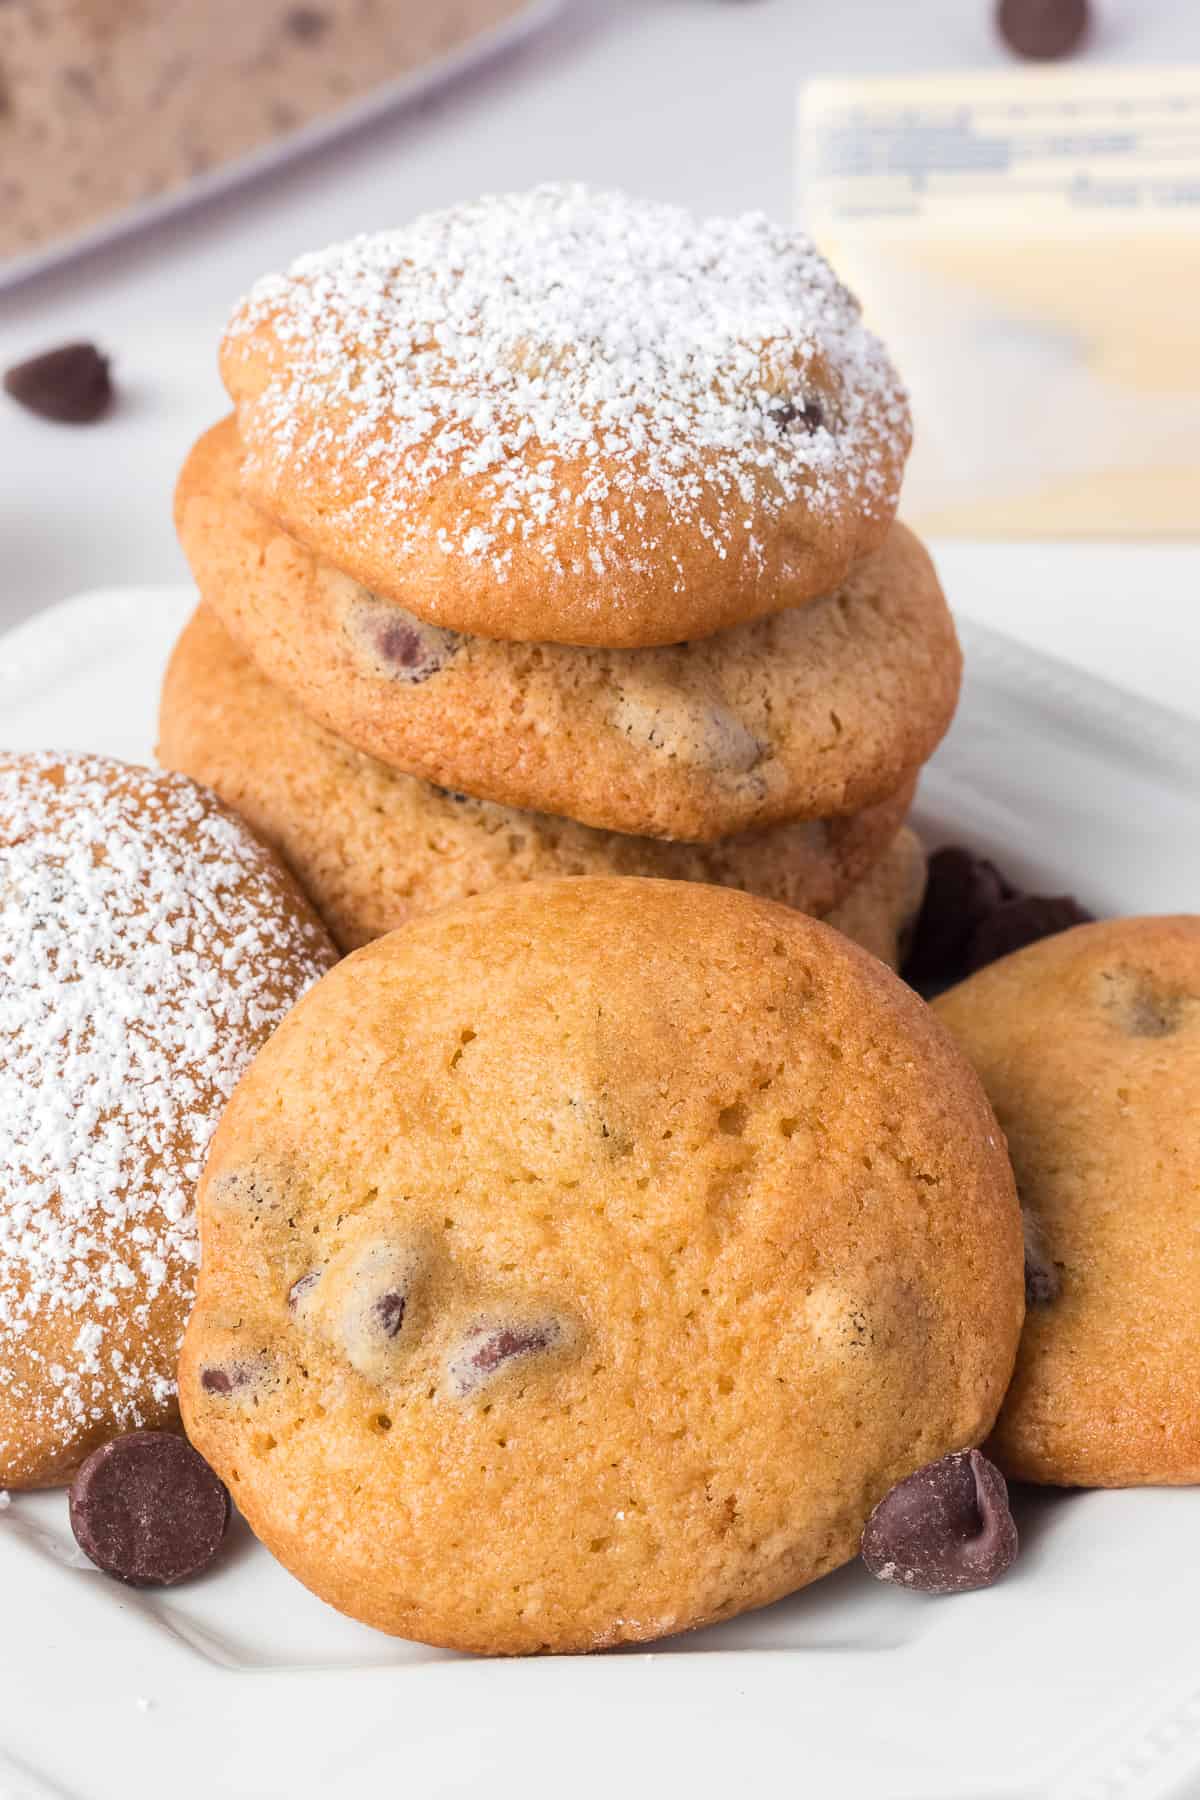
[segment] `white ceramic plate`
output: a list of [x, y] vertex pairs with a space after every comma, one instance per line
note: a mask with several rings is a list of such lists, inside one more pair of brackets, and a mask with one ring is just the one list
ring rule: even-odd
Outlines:
[[[742, 1795], [885, 1796], [889, 1800], [1136, 1800], [1200, 1794], [1200, 1680], [1193, 1623], [1200, 1612], [1200, 1492], [1016, 1494], [1024, 1551], [1012, 1575], [993, 1590], [948, 1601], [903, 1594], [850, 1567], [773, 1608], [645, 1652], [509, 1663], [465, 1659], [388, 1639], [343, 1620], [301, 1589], [241, 1528], [210, 1576], [166, 1594], [128, 1591], [78, 1564], [61, 1494], [17, 1497], [1, 1511], [0, 1800], [120, 1800], [411, 1795], [482, 1795], [490, 1800], [661, 1795], [720, 1800]], [[952, 836], [991, 849], [1019, 879], [1078, 894], [1100, 911], [1200, 910], [1200, 727], [966, 623], [968, 678], [958, 722], [923, 780], [918, 818], [930, 840]], [[0, 744], [90, 749], [145, 760], [152, 750], [158, 677], [194, 596], [176, 588], [104, 592], [69, 601], [0, 639]], [[986, 584], [985, 563], [955, 546], [957, 588], [969, 610], [973, 566]]]
[[145, 225], [158, 222], [253, 177], [272, 170], [406, 104], [425, 97], [520, 42], [561, 8], [564, 0], [525, 0], [525, 5], [510, 18], [479, 33], [448, 54], [378, 86], [362, 96], [183, 183], [160, 196], [109, 214], [93, 225], [41, 246], [24, 255], [0, 260], [0, 290], [24, 280], [78, 254], [102, 247]]

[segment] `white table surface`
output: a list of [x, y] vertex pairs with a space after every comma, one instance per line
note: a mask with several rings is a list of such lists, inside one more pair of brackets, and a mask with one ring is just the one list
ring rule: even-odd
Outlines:
[[[796, 86], [806, 74], [978, 66], [1008, 61], [993, 37], [988, 0], [635, 0], [565, 0], [562, 17], [538, 38], [426, 104], [195, 211], [0, 296], [0, 365], [72, 337], [95, 338], [114, 358], [122, 403], [110, 420], [88, 430], [52, 426], [0, 404], [0, 629], [70, 593], [103, 585], [179, 579], [185, 574], [169, 520], [174, 472], [192, 438], [224, 409], [215, 369], [215, 344], [232, 302], [256, 275], [307, 248], [487, 189], [564, 176], [613, 183], [716, 211], [758, 206], [782, 216], [792, 212], [792, 132]], [[1189, 705], [1200, 632], [1198, 555], [1176, 548], [1132, 565], [1129, 611], [1056, 597], [1051, 557], [1044, 589], [1006, 593], [1001, 566], [983, 612], [991, 622], [1179, 705]], [[1200, 62], [1200, 0], [1095, 0], [1101, 23], [1088, 55], [1096, 60], [1153, 63]]]

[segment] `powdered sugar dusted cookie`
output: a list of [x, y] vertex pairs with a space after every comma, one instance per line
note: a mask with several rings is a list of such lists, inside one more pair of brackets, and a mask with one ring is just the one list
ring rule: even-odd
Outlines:
[[193, 1286], [197, 1250], [190, 1199], [217, 1115], [246, 1063], [298, 995], [334, 960], [333, 948], [288, 875], [246, 827], [191, 781], [94, 757], [0, 753], [0, 1487], [42, 1486], [62, 1482], [96, 1445], [127, 1427], [168, 1425], [176, 1416], [174, 1366]]
[[870, 1510], [906, 1474], [985, 1435], [1009, 1378], [1023, 1311], [1021, 1222], [1004, 1144], [975, 1077], [927, 1008], [873, 958], [803, 914], [720, 887], [655, 881], [582, 878], [511, 886], [419, 918], [346, 959], [294, 1010], [242, 1080], [219, 1127], [198, 1199], [204, 1250], [196, 1303], [179, 1365], [186, 1428], [268, 1548], [322, 1597], [357, 1618], [405, 1637], [487, 1652], [581, 1650], [656, 1637], [766, 1604], [854, 1556]]
[[893, 514], [911, 434], [906, 399], [881, 345], [862, 325], [858, 307], [804, 234], [756, 216], [699, 220], [674, 207], [574, 186], [546, 186], [428, 215], [403, 228], [337, 244], [259, 282], [235, 313], [223, 344], [222, 373], [239, 415], [245, 491], [299, 539], [370, 588], [430, 622], [483, 636], [584, 645], [645, 646], [699, 637], [825, 593], [881, 539]]
[[636, 651], [500, 642], [446, 631], [371, 593], [273, 525], [238, 491], [236, 433], [225, 420], [196, 443], [178, 480], [177, 513], [181, 538], [204, 598], [268, 677], [345, 742], [410, 774], [504, 804], [633, 835], [709, 842], [776, 823], [859, 812], [893, 795], [933, 751], [954, 714], [962, 665], [954, 628], [932, 561], [914, 534], [895, 522], [880, 545], [826, 597], [689, 644]]

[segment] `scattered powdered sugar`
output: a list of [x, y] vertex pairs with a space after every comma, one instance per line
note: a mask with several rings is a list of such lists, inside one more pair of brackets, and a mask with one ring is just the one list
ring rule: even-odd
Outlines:
[[[559, 517], [582, 539], [594, 574], [627, 565], [647, 494], [662, 496], [674, 522], [692, 526], [722, 555], [736, 532], [753, 544], [758, 521], [803, 497], [810, 513], [891, 510], [908, 431], [907, 401], [882, 347], [861, 323], [857, 304], [806, 236], [758, 215], [700, 220], [675, 207], [574, 186], [545, 186], [422, 217], [405, 229], [364, 236], [299, 259], [288, 271], [261, 279], [233, 318], [226, 344], [234, 355], [266, 325], [280, 344], [247, 434], [247, 474], [319, 488], [322, 512], [343, 525], [383, 521], [396, 554], [409, 552], [430, 533], [444, 553], [488, 561], [504, 580], [516, 542], [530, 539], [552, 565], [560, 557], [551, 523]], [[481, 477], [482, 487], [459, 525], [440, 508], [435, 532], [422, 507], [448, 471]]]
[[319, 930], [295, 914], [274, 861], [210, 796], [186, 779], [85, 756], [0, 755], [0, 1387], [7, 1389], [8, 1410], [49, 1406], [51, 1428], [64, 1439], [115, 1406], [118, 1425], [137, 1424], [143, 1395], [161, 1401], [173, 1393], [173, 1358], [158, 1345], [136, 1348], [151, 1303], [165, 1289], [187, 1295], [197, 1255], [191, 1196], [220, 1110], [249, 1059], [288, 1007], [334, 959]]

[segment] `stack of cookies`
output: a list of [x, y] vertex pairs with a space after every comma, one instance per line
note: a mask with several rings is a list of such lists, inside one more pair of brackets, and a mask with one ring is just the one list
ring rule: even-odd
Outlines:
[[905, 396], [884, 351], [809, 240], [758, 217], [698, 221], [675, 209], [573, 187], [546, 187], [429, 216], [406, 229], [352, 240], [260, 281], [234, 315], [222, 346], [222, 373], [236, 410], [193, 448], [178, 483], [178, 527], [204, 601], [175, 650], [162, 701], [160, 758], [210, 786], [283, 854], [343, 950], [359, 946], [423, 912], [504, 882], [587, 873], [656, 876], [735, 886], [842, 924], [888, 960], [920, 901], [924, 859], [904, 823], [919, 769], [946, 731], [957, 698], [961, 658], [931, 560], [894, 515], [911, 433]]

